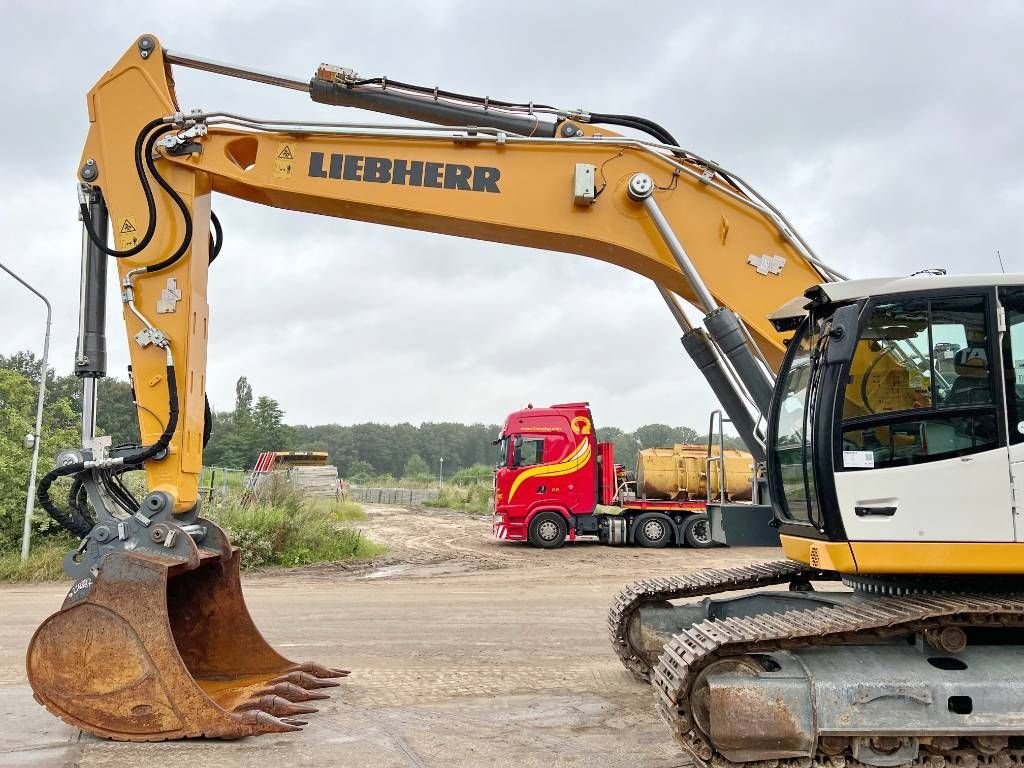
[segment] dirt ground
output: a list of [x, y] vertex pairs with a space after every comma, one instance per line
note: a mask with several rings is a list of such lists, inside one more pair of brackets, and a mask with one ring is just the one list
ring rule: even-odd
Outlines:
[[407, 766], [411, 768], [479, 766], [639, 766], [661, 768], [688, 764], [654, 711], [651, 691], [624, 672], [609, 645], [605, 621], [607, 606], [618, 589], [634, 579], [779, 558], [782, 553], [773, 549], [649, 550], [576, 542], [552, 552], [490, 538], [489, 519], [453, 512], [368, 506], [369, 519], [360, 525], [368, 536], [389, 546], [388, 556], [360, 565], [328, 565], [246, 576], [244, 582], [250, 610], [267, 639], [286, 655], [353, 670], [301, 733], [225, 742], [196, 741], [161, 744], [130, 744], [101, 741], [62, 724], [33, 702], [24, 674], [24, 651], [37, 623], [58, 607], [68, 586], [63, 583], [0, 586], [0, 766], [197, 766]]

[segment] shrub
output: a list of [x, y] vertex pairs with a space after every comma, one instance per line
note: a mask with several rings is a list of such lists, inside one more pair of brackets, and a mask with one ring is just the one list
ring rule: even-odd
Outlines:
[[0, 581], [46, 581], [63, 579], [63, 559], [68, 552], [75, 548], [76, 542], [69, 536], [55, 536], [47, 538], [32, 548], [27, 562], [22, 563], [19, 551], [10, 551], [0, 554]]
[[439, 489], [436, 496], [426, 501], [425, 505], [452, 509], [469, 512], [475, 514], [489, 514], [491, 510], [492, 490], [492, 483], [477, 483], [465, 486], [447, 485]]
[[478, 484], [492, 484], [494, 469], [490, 466], [483, 464], [476, 464], [459, 470], [453, 474], [449, 481], [452, 484], [463, 486]]
[[345, 521], [365, 519], [365, 514], [356, 503], [308, 499], [285, 482], [275, 480], [261, 498], [243, 507], [237, 499], [206, 507], [205, 514], [224, 528], [230, 538], [242, 551], [242, 567], [247, 569], [271, 566], [291, 567], [317, 562], [370, 558], [382, 553], [384, 548], [366, 538], [359, 530], [343, 525]]

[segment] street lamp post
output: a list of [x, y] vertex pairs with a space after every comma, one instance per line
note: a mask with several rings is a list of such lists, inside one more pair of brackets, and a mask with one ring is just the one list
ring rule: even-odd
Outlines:
[[46, 307], [46, 326], [40, 376], [35, 425], [32, 437], [32, 456], [30, 474], [28, 483], [21, 549], [21, 560], [27, 561], [29, 554], [31, 531], [31, 519], [34, 507], [35, 495], [35, 484], [37, 472], [45, 394], [52, 313], [52, 306], [45, 296], [0, 262], [0, 268], [41, 299]]

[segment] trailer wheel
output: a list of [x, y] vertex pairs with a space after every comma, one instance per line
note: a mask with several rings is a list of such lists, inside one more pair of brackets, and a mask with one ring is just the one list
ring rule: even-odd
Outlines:
[[531, 544], [539, 548], [554, 549], [561, 547], [564, 543], [567, 535], [567, 525], [565, 520], [560, 514], [553, 512], [542, 512], [535, 516], [531, 522], [529, 528], [528, 539]]
[[648, 548], [663, 548], [671, 542], [672, 536], [672, 527], [668, 518], [660, 515], [653, 515], [641, 519], [635, 526], [634, 540], [640, 546]]
[[687, 545], [694, 548], [707, 548], [712, 547], [714, 543], [711, 536], [710, 522], [706, 514], [694, 514], [686, 521], [683, 532], [684, 539]]

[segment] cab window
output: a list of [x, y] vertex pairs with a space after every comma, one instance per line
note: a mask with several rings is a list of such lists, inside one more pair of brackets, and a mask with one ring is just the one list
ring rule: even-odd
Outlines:
[[540, 464], [544, 462], [544, 438], [530, 438], [521, 436], [516, 438], [516, 449], [515, 462], [514, 466], [519, 467], [523, 467]]
[[1024, 443], [1024, 287], [1000, 288], [1000, 301], [1004, 308], [1006, 320], [1006, 331], [1003, 335], [1004, 376], [1006, 384], [1009, 438], [1011, 444]]
[[992, 372], [989, 363], [986, 302], [984, 295], [946, 298], [916, 298], [875, 303], [858, 343], [851, 365], [843, 404], [842, 469], [864, 469], [912, 464], [986, 450], [999, 445]]

